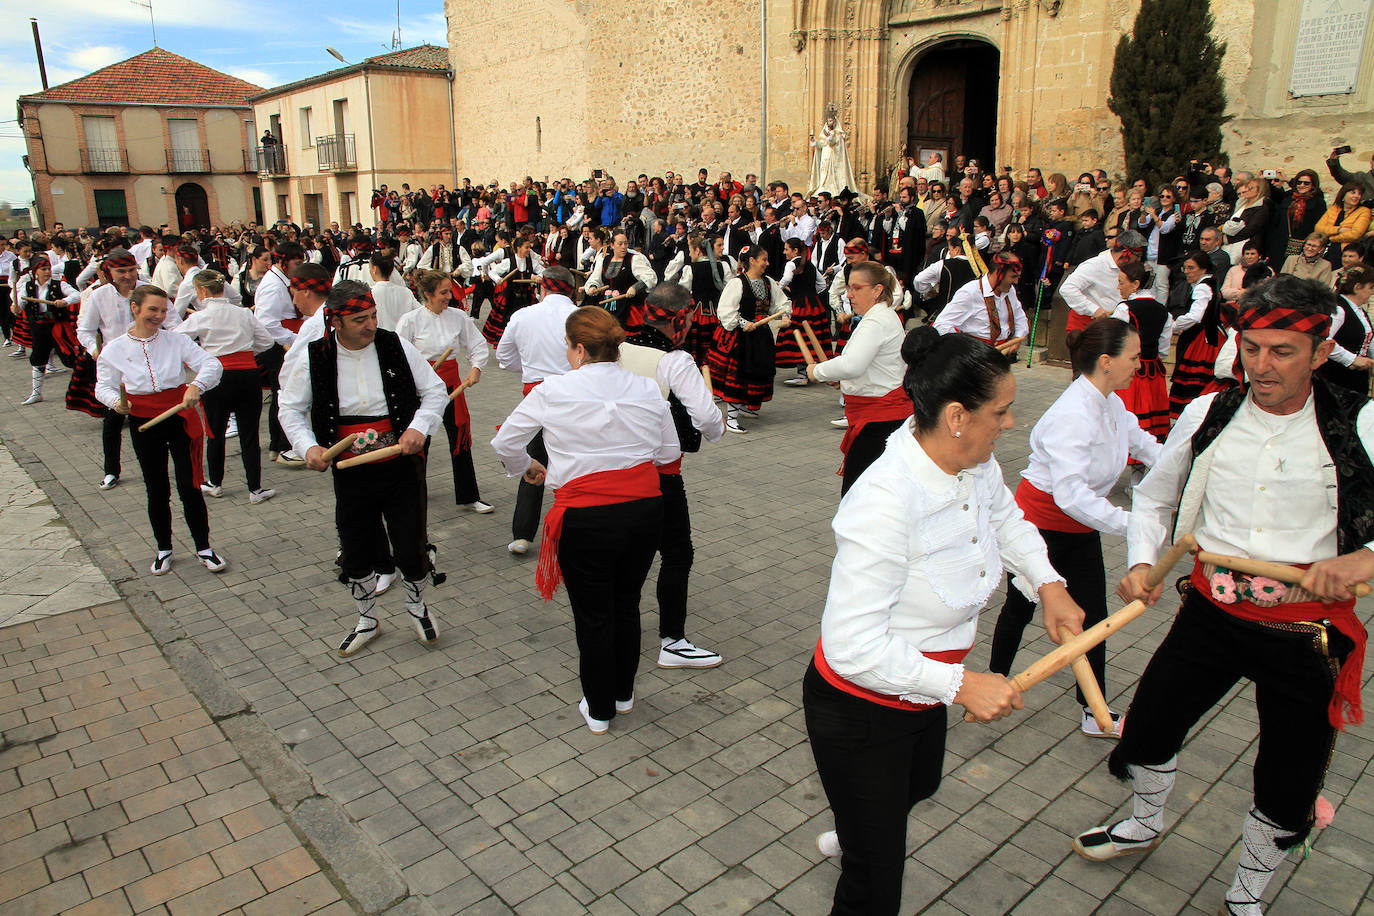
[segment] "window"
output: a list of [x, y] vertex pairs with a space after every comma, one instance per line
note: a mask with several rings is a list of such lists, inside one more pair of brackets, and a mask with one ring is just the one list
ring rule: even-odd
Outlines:
[[106, 172], [114, 173], [127, 171], [127, 164], [123, 152], [119, 147], [115, 119], [111, 117], [102, 117], [82, 116], [82, 126], [85, 137], [84, 155], [85, 165], [84, 170], [91, 173]]
[[208, 169], [208, 155], [200, 146], [198, 123], [195, 119], [168, 119], [169, 150], [167, 159], [169, 171], [173, 173], [182, 172], [204, 171]]
[[125, 191], [118, 189], [97, 189], [93, 191], [98, 224], [102, 229], [114, 226], [127, 226], [129, 222]]
[[309, 106], [299, 109], [300, 128], [302, 139], [302, 147], [309, 148], [314, 145], [314, 137], [312, 127], [312, 110]]

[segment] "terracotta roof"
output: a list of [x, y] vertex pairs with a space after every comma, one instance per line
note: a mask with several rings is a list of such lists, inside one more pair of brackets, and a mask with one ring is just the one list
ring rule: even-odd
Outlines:
[[285, 84], [249, 97], [249, 101], [261, 101], [304, 87], [330, 81], [365, 70], [384, 68], [414, 71], [425, 71], [446, 72], [450, 66], [447, 48], [430, 44], [424, 44], [364, 59], [359, 62]]
[[247, 97], [263, 91], [260, 87], [160, 48], [153, 49], [95, 71], [88, 75], [37, 93], [21, 96], [19, 100], [84, 102], [106, 104], [153, 104], [169, 106], [246, 106]]

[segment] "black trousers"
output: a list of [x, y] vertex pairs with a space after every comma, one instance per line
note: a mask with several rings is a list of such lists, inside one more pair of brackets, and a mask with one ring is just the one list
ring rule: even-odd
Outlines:
[[29, 359], [32, 368], [42, 368], [46, 366], [55, 348], [55, 342], [53, 336], [54, 323], [50, 321], [36, 321], [31, 318], [29, 325], [31, 336]]
[[290, 442], [280, 424], [278, 414], [279, 376], [285, 356], [285, 349], [280, 345], [274, 345], [273, 348], [256, 356], [261, 370], [260, 385], [265, 384], [270, 387], [269, 415], [269, 451], [282, 452], [290, 449]]
[[[533, 541], [538, 530], [542, 508], [544, 487], [530, 484], [521, 477], [518, 487], [512, 523], [513, 538]], [[527, 453], [534, 459], [547, 467], [548, 455], [544, 444], [543, 431], [537, 433], [526, 448]]]
[[841, 873], [835, 892], [831, 916], [894, 916], [899, 912], [906, 850], [907, 822], [910, 809], [937, 790], [941, 781], [948, 708], [941, 706], [921, 711], [892, 709], [838, 690], [821, 677], [813, 661], [803, 679], [803, 699], [806, 727], [819, 775], [833, 814], [842, 853]]
[[[1235, 618], [1190, 587], [1172, 627], [1145, 668], [1128, 711], [1121, 740], [1108, 761], [1113, 773], [1125, 779], [1127, 764], [1160, 764], [1177, 754], [1190, 728], [1243, 677], [1254, 683], [1259, 723], [1259, 746], [1253, 769], [1254, 806], [1283, 829], [1305, 835], [1313, 820], [1314, 807], [1324, 781], [1336, 735], [1327, 715], [1337, 671], [1353, 646], [1350, 640], [1331, 626], [1305, 625], [1306, 633], [1284, 630]], [[1314, 635], [1325, 630], [1327, 650]]]
[[119, 477], [121, 473], [121, 438], [125, 423], [125, 417], [111, 409], [106, 408], [102, 424], [102, 439], [104, 474]]
[[663, 505], [663, 522], [660, 548], [661, 560], [656, 592], [660, 615], [659, 628], [659, 639], [679, 639], [684, 637], [689, 577], [694, 558], [689, 509], [683, 478], [678, 474], [659, 474]]
[[[1085, 612], [1084, 629], [1104, 620], [1107, 615], [1106, 581], [1100, 535], [1097, 531], [1082, 533], [1038, 529], [1046, 544], [1051, 565], [1066, 581], [1068, 594]], [[997, 621], [992, 641], [989, 671], [1009, 676], [1025, 628], [1034, 615], [1035, 607], [1011, 582], [1012, 577], [1008, 575], [1007, 596]], [[1106, 696], [1105, 671], [1106, 645], [1102, 643], [1085, 653], [1096, 678]], [[1078, 704], [1087, 705], [1080, 689], [1077, 693]]]
[[138, 427], [151, 417], [135, 418], [130, 425], [132, 442], [144, 480], [148, 503], [148, 515], [159, 552], [173, 548], [172, 533], [171, 492], [167, 467], [169, 454], [172, 462], [178, 495], [182, 505], [183, 514], [197, 551], [210, 548], [208, 514], [203, 495], [195, 481], [190, 439], [180, 418], [176, 416], [142, 433]]
[[259, 369], [229, 369], [224, 371], [220, 383], [206, 392], [202, 399], [213, 437], [206, 442], [208, 481], [217, 486], [223, 483], [225, 470], [226, 432], [231, 413], [237, 417], [241, 458], [249, 492], [261, 489], [261, 453], [258, 430], [262, 407]]
[[11, 289], [7, 283], [0, 283], [0, 334], [7, 341], [15, 323], [16, 317], [11, 311], [12, 300], [11, 295]]
[[573, 611], [579, 658], [579, 676], [591, 717], [608, 721], [615, 716], [614, 701], [631, 699], [640, 655], [640, 601], [643, 586], [659, 543], [663, 520], [663, 499], [657, 497], [610, 505], [566, 510], [559, 546], [558, 559]]
[[887, 438], [906, 421], [903, 420], [869, 422], [865, 425], [852, 442], [844, 461], [841, 495], [845, 495], [861, 475], [885, 450]]
[[[419, 580], [430, 570], [426, 553], [424, 464], [420, 456], [404, 456], [342, 470], [334, 469], [333, 478], [336, 501], [336, 523], [342, 550], [341, 567], [345, 578], [363, 578], [374, 572], [391, 571], [393, 561], [407, 580]], [[387, 556], [386, 544], [389, 537], [391, 558]]]
[[[454, 452], [458, 439], [458, 428], [454, 419], [453, 402], [449, 403], [442, 415], [442, 421], [447, 438], [455, 489], [455, 500], [457, 505], [466, 505], [480, 500], [480, 495], [476, 479], [471, 447]], [[427, 438], [425, 449], [426, 460], [428, 457], [430, 443]]]

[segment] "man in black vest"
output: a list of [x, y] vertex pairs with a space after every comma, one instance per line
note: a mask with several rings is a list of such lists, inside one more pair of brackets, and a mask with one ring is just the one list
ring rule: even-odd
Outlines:
[[1242, 855], [1222, 912], [1258, 915], [1261, 896], [1276, 866], [1308, 836], [1338, 729], [1362, 721], [1360, 694], [1366, 633], [1353, 611], [1353, 587], [1374, 575], [1374, 420], [1368, 400], [1313, 376], [1333, 348], [1328, 338], [1336, 303], [1333, 292], [1313, 281], [1284, 275], [1249, 290], [1240, 303], [1240, 354], [1249, 384], [1194, 400], [1181, 414], [1154, 468], [1135, 490], [1128, 532], [1128, 573], [1117, 592], [1125, 600], [1157, 601], [1162, 589], [1146, 587], [1145, 575], [1167, 541], [1192, 533], [1202, 549], [1225, 556], [1309, 566], [1298, 583], [1288, 584], [1197, 561], [1177, 618], [1141, 677], [1119, 744], [1108, 761], [1112, 774], [1133, 783], [1133, 816], [1078, 835], [1073, 848], [1088, 859], [1102, 860], [1154, 847], [1164, 830], [1163, 811], [1174, 780], [1178, 751], [1191, 728], [1243, 677], [1254, 683], [1260, 726], [1259, 748], [1253, 770], [1254, 800], [1244, 821]]
[[348, 585], [359, 612], [359, 622], [337, 647], [340, 657], [350, 657], [378, 635], [379, 627], [375, 612], [378, 567], [389, 563], [384, 546], [389, 537], [394, 563], [402, 572], [406, 606], [422, 644], [437, 642], [437, 627], [420, 595], [432, 564], [426, 548], [423, 447], [447, 403], [446, 388], [429, 364], [409, 342], [377, 326], [375, 303], [366, 284], [349, 280], [335, 285], [325, 300], [326, 336], [308, 344], [307, 357], [296, 362], [282, 384], [280, 412], [282, 425], [298, 454], [304, 454], [307, 468], [321, 472], [333, 464], [324, 458], [327, 447], [355, 432], [359, 437], [341, 458], [358, 457], [394, 446], [396, 452], [383, 459], [333, 471], [337, 526], [341, 549], [342, 581]]

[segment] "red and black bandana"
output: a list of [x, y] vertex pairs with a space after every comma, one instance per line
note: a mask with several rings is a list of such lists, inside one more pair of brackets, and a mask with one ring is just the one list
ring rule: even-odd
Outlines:
[[866, 254], [870, 251], [868, 244], [862, 240], [855, 239], [849, 242], [844, 245], [844, 254]]
[[332, 288], [332, 283], [330, 279], [323, 277], [293, 277], [289, 281], [290, 290], [297, 290], [315, 293], [321, 296], [327, 296]]
[[103, 266], [110, 269], [118, 269], [138, 266], [136, 258], [129, 251], [122, 249], [112, 250], [104, 259], [102, 263]]
[[575, 289], [573, 285], [560, 280], [547, 274], [543, 274], [541, 282], [542, 288], [547, 292], [566, 296], [570, 298], [574, 295]]
[[1011, 270], [1022, 271], [1022, 264], [1021, 259], [1014, 254], [1004, 252], [1000, 252], [993, 257], [993, 263], [990, 281], [994, 289], [1002, 282], [1006, 274]]
[[1332, 319], [1329, 315], [1286, 308], [1272, 308], [1267, 310], [1251, 309], [1241, 314], [1238, 323], [1238, 330], [1242, 332], [1249, 330], [1285, 330], [1311, 335], [1320, 339], [1326, 339], [1330, 334]]
[[370, 291], [340, 303], [325, 304], [325, 319], [327, 325], [334, 326], [343, 318], [349, 315], [360, 313], [376, 307], [375, 301]]
[[649, 302], [645, 304], [644, 317], [646, 321], [665, 324], [671, 328], [670, 339], [674, 346], [680, 346], [686, 334], [692, 314], [692, 309], [675, 310], [662, 307]]

